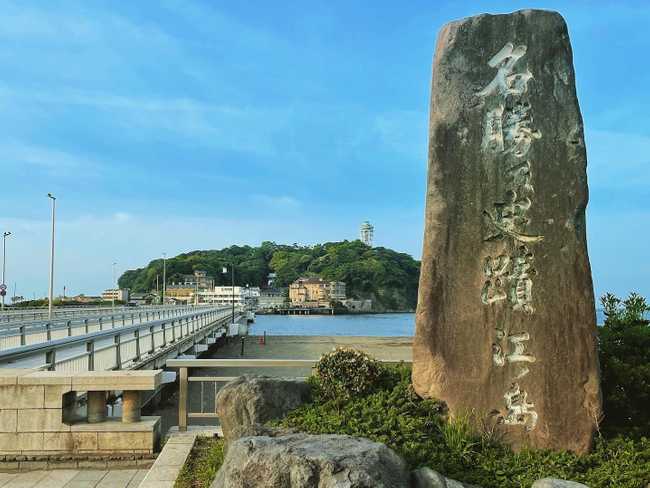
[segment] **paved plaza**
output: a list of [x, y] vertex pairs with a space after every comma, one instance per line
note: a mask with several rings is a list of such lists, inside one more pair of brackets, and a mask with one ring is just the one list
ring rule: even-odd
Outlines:
[[47, 471], [43, 470], [15, 473], [0, 473], [0, 488], [137, 488], [144, 478], [148, 470], [144, 469], [122, 469], [120, 470], [55, 470]]

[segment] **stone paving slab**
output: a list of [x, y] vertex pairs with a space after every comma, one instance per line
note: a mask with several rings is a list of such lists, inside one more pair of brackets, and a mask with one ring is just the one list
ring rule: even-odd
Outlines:
[[123, 470], [69, 470], [35, 471], [20, 473], [0, 473], [0, 488], [135, 488], [139, 486], [148, 470], [134, 469], [125, 469]]

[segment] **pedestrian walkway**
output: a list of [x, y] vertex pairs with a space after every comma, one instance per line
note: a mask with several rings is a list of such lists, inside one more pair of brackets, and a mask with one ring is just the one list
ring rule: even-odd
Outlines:
[[144, 469], [123, 469], [119, 470], [64, 470], [34, 471], [14, 473], [0, 473], [0, 488], [137, 488], [145, 476], [148, 470]]

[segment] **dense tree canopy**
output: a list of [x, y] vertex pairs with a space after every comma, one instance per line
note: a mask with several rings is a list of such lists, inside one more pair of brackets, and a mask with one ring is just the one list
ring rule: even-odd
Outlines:
[[[214, 278], [217, 285], [230, 285], [231, 276], [222, 274], [222, 267], [235, 264], [235, 285], [265, 286], [268, 273], [276, 272], [278, 286], [287, 286], [300, 276], [319, 276], [326, 280], [338, 280], [346, 283], [348, 296], [356, 298], [372, 298], [377, 310], [413, 310], [416, 305], [420, 263], [409, 255], [381, 247], [372, 248], [357, 240], [321, 244], [313, 246], [283, 245], [265, 241], [259, 247], [243, 246], [233, 246], [219, 250], [195, 251], [167, 259], [167, 283], [180, 281], [182, 274], [190, 274], [195, 270], [205, 270]], [[162, 285], [163, 259], [156, 259], [144, 268], [126, 271], [119, 279], [119, 287], [131, 288], [135, 293], [155, 289], [157, 275]]]

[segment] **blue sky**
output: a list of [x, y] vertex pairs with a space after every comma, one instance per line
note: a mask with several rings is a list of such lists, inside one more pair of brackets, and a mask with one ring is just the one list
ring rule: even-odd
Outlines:
[[26, 297], [46, 294], [49, 244], [49, 191], [58, 196], [56, 293], [66, 284], [69, 293], [96, 293], [111, 284], [111, 263], [116, 260], [118, 271], [143, 265], [160, 255], [266, 241], [309, 243], [356, 238], [360, 222], [369, 218], [376, 226], [376, 243], [420, 257], [426, 168], [428, 106], [432, 57], [437, 30], [447, 21], [484, 12], [497, 13], [528, 7], [556, 9], [566, 16], [573, 44], [579, 95], [586, 127], [591, 198], [588, 214], [589, 245], [597, 295], [609, 290], [623, 295], [634, 289], [650, 297], [648, 246], [650, 214], [650, 68], [648, 64], [650, 11], [648, 2], [380, 1], [230, 1], [171, 0], [128, 2], [104, 1], [0, 1], [0, 228], [14, 232], [7, 242], [7, 283]]

